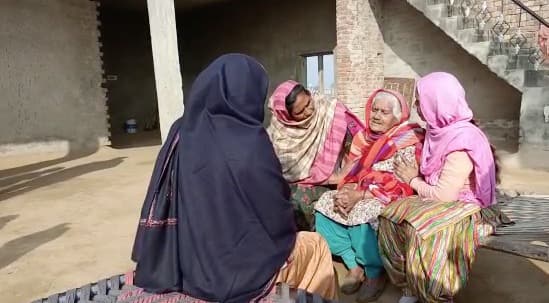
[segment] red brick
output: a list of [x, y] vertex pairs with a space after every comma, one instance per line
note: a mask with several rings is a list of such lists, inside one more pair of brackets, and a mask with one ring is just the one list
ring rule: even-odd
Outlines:
[[336, 24], [337, 30], [336, 63], [336, 70], [337, 98], [347, 104], [352, 111], [362, 116], [365, 101], [373, 90], [383, 85], [383, 40], [380, 29], [371, 6], [372, 2], [377, 11], [381, 11], [381, 0], [366, 1], [362, 0], [336, 0]]

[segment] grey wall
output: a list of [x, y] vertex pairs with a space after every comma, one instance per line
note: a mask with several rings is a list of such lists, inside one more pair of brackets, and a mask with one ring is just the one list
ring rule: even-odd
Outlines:
[[220, 55], [229, 52], [242, 52], [255, 57], [263, 64], [269, 73], [271, 84], [271, 90], [282, 81], [297, 78], [298, 68], [301, 61], [300, 55], [333, 50], [336, 44], [335, 0], [306, 0], [296, 1], [280, 0], [278, 1], [233, 1], [227, 4], [213, 5], [204, 9], [194, 10], [178, 15], [180, 58], [182, 67], [184, 92], [187, 93], [195, 76], [211, 61]]
[[108, 135], [105, 99], [101, 86], [102, 76], [99, 52], [96, 7], [95, 2], [78, 0], [2, 0], [0, 4], [0, 65], [2, 69], [0, 76], [0, 153], [29, 148], [25, 144], [34, 142], [33, 146], [38, 147], [41, 143], [54, 142], [53, 145], [69, 142], [72, 147], [105, 143], [105, 139]]
[[518, 143], [518, 123], [520, 112], [521, 93], [499, 78], [475, 58], [470, 55], [432, 23], [427, 18], [412, 7], [406, 1], [398, 0], [384, 0], [384, 12], [383, 31], [385, 42], [385, 77], [404, 77], [415, 78], [434, 71], [446, 71], [454, 74], [462, 83], [466, 90], [469, 103], [475, 114], [476, 118], [480, 119], [493, 142], [499, 147], [515, 150]]
[[111, 139], [115, 145], [120, 137], [124, 135], [124, 122], [128, 119], [133, 118], [137, 119], [139, 130], [143, 129], [145, 122], [157, 117], [157, 102], [149, 25], [147, 10], [127, 10], [123, 11], [113, 10], [103, 7], [100, 14], [104, 65], [106, 75], [116, 75], [118, 80], [106, 82], [111, 131]]
[[549, 87], [541, 87], [537, 88], [526, 88], [523, 95], [521, 113], [521, 137], [523, 145], [535, 145], [543, 147], [545, 149], [549, 149], [549, 123], [545, 123], [544, 110], [544, 106], [549, 106]]
[[521, 167], [527, 168], [542, 169], [549, 170], [549, 143], [549, 123], [545, 123], [543, 110], [544, 106], [549, 105], [549, 87], [532, 87], [524, 89], [521, 109], [520, 128], [520, 144], [519, 163]]

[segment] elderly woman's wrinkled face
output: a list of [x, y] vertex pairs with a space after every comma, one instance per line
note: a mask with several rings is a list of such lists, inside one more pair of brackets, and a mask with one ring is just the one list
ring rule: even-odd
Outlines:
[[386, 132], [393, 127], [399, 123], [398, 119], [394, 115], [393, 107], [394, 103], [387, 99], [378, 99], [373, 102], [372, 109], [369, 124], [370, 130], [376, 133], [382, 134]]
[[315, 109], [313, 97], [304, 92], [302, 92], [297, 95], [296, 100], [291, 109], [291, 116], [294, 120], [298, 121], [302, 121], [307, 119], [313, 114]]

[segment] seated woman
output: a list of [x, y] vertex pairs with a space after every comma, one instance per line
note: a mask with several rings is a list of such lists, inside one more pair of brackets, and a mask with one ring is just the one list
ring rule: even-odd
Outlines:
[[465, 284], [474, 259], [479, 237], [491, 233], [501, 221], [496, 205], [495, 194], [497, 167], [491, 146], [486, 136], [474, 123], [473, 114], [466, 101], [464, 89], [455, 77], [447, 73], [431, 73], [417, 82], [416, 103], [420, 117], [427, 122], [427, 131], [420, 166], [421, 177], [416, 162], [404, 160], [396, 163], [396, 175], [409, 184], [419, 194], [419, 198], [411, 198], [396, 202], [384, 210], [380, 217], [379, 243], [382, 260], [392, 282], [404, 290], [404, 295], [399, 302], [451, 302], [456, 294]]
[[265, 99], [268, 86], [268, 78], [265, 70], [256, 60], [244, 55], [233, 54], [220, 57], [207, 67], [196, 79], [186, 103], [184, 116], [174, 123], [158, 157], [143, 207], [131, 258], [137, 263], [135, 274], [135, 285], [153, 293], [180, 292], [201, 300], [220, 302], [248, 302], [265, 296], [278, 281], [333, 299], [336, 295], [335, 279], [329, 248], [320, 235], [308, 232], [296, 233], [292, 206], [289, 200], [290, 189], [282, 174], [280, 165], [263, 125]]
[[[407, 185], [393, 175], [393, 162], [399, 157], [414, 161], [415, 157], [420, 155], [423, 130], [418, 124], [408, 124], [410, 111], [406, 101], [399, 93], [382, 89], [373, 93], [366, 104], [366, 120], [368, 127], [356, 135], [351, 146], [351, 150], [345, 172], [349, 171], [341, 183], [339, 190], [326, 192], [315, 205], [316, 229], [327, 241], [333, 254], [341, 257], [350, 271], [345, 279], [341, 289], [346, 294], [354, 293], [363, 285], [357, 297], [358, 302], [369, 302], [375, 300], [383, 291], [385, 280], [383, 273], [383, 266], [379, 257], [376, 232], [377, 226], [377, 217], [383, 208], [394, 200], [411, 195], [414, 191]], [[363, 283], [365, 270], [368, 283]]]
[[295, 209], [297, 222], [299, 230], [314, 230], [313, 206], [320, 196], [330, 188], [321, 185], [336, 185], [338, 180], [331, 178], [342, 165], [342, 159], [346, 153], [344, 144], [349, 142], [355, 134], [364, 128], [363, 123], [341, 103], [319, 96], [314, 96], [302, 85], [294, 81], [289, 80], [279, 85], [270, 98], [269, 105], [272, 115], [268, 131], [277, 155], [281, 162], [284, 176], [291, 184], [292, 200]]

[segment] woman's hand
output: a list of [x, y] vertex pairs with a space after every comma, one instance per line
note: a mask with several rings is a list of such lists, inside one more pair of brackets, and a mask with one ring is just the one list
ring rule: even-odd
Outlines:
[[364, 196], [364, 192], [360, 190], [355, 190], [355, 185], [353, 184], [346, 185], [337, 192], [334, 198], [334, 202], [336, 209], [345, 215], [349, 213], [358, 202], [362, 200]]
[[396, 176], [404, 182], [408, 184], [416, 177], [419, 175], [419, 170], [417, 162], [414, 160], [403, 159], [402, 157], [397, 156], [394, 162], [394, 168]]

